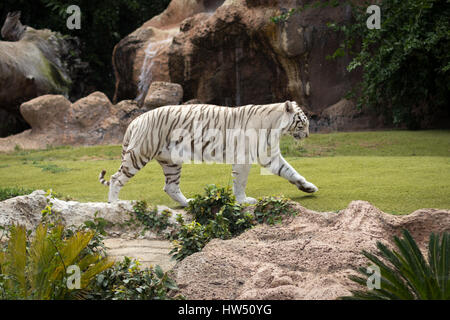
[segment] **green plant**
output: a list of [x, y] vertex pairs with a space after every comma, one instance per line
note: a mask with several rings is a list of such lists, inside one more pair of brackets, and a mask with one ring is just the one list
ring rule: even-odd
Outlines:
[[[93, 232], [92, 238], [88, 244], [83, 250], [82, 254], [98, 254], [103, 257], [106, 256], [106, 250], [103, 241], [106, 234], [105, 227], [110, 224], [110, 222], [98, 216], [98, 211], [94, 215], [94, 220], [87, 220], [80, 226], [71, 225], [64, 228], [63, 235], [64, 238], [69, 238], [74, 236], [79, 232]], [[53, 209], [53, 202], [50, 200], [55, 197], [51, 188], [46, 193], [46, 206], [41, 212], [42, 214], [40, 222], [51, 228], [62, 224], [61, 214]]]
[[349, 6], [353, 14], [352, 19], [339, 23], [329, 22], [328, 26], [343, 36], [343, 41], [332, 55], [326, 59], [334, 59], [348, 55], [353, 58], [346, 69], [350, 72], [363, 69], [363, 78], [361, 84], [354, 88], [347, 96], [357, 98], [359, 108], [366, 106], [373, 108], [386, 116], [386, 119], [397, 125], [405, 124], [409, 129], [419, 129], [422, 119], [436, 119], [450, 116], [448, 107], [450, 82], [450, 7], [447, 0], [384, 0], [377, 3], [381, 10], [381, 29], [369, 29], [366, 24], [369, 17], [366, 11], [369, 6], [375, 4], [370, 1], [359, 2], [351, 1], [318, 1], [304, 5], [272, 18], [272, 22], [279, 23], [286, 21], [294, 14], [299, 13], [307, 9], [331, 6]]
[[441, 116], [449, 116], [448, 110], [450, 74], [450, 9], [445, 0], [385, 0], [378, 4], [381, 8], [381, 29], [367, 29], [366, 22], [368, 18], [366, 10], [371, 3], [358, 4], [348, 3], [352, 8], [354, 18], [351, 22], [338, 25], [334, 23], [329, 24], [333, 29], [342, 33], [345, 39], [339, 49], [355, 56], [346, 69], [352, 71], [362, 68], [363, 72], [363, 79], [360, 87], [353, 91], [352, 96], [359, 90], [358, 106], [369, 106], [384, 113], [395, 124], [405, 124], [411, 129], [416, 129], [420, 127], [420, 122], [424, 117]]
[[182, 216], [177, 217], [177, 222], [182, 225], [174, 242], [174, 249], [170, 252], [176, 260], [181, 260], [190, 255], [201, 250], [213, 238], [228, 239], [239, 234], [253, 226], [254, 223], [253, 214], [244, 211], [242, 206], [238, 204], [230, 188], [226, 187], [221, 188], [214, 185], [206, 185], [204, 195], [197, 195], [190, 201], [186, 210], [193, 216], [194, 220], [189, 224], [185, 225]]
[[222, 229], [225, 228], [229, 230], [230, 235], [235, 236], [249, 228], [253, 225], [253, 217], [251, 214], [244, 212], [243, 207], [237, 203], [234, 195], [230, 187], [218, 187], [212, 184], [205, 186], [205, 195], [197, 195], [190, 201], [186, 211], [192, 215], [196, 221], [203, 225], [208, 225], [212, 221], [215, 226], [211, 226], [210, 229], [217, 229], [217, 224], [226, 224], [227, 227], [223, 226], [219, 227]]
[[[380, 289], [352, 291], [353, 296], [343, 297], [341, 299], [398, 299], [407, 300], [418, 299], [422, 300], [450, 299], [450, 233], [443, 233], [440, 241], [440, 236], [433, 233], [430, 236], [428, 246], [428, 262], [423, 255], [418, 246], [407, 230], [403, 230], [403, 238], [394, 237], [396, 249], [391, 250], [385, 245], [380, 242], [377, 242], [378, 253], [376, 255], [363, 251], [363, 255], [379, 268], [380, 272]], [[367, 274], [365, 268], [360, 268], [358, 272], [366, 277], [354, 276], [349, 277], [351, 280], [362, 286], [367, 286]]]
[[188, 204], [186, 211], [192, 215], [196, 221], [197, 221], [201, 224], [206, 224], [210, 219], [214, 219], [216, 213], [217, 213], [224, 207], [228, 208], [225, 210], [230, 211], [239, 210], [238, 206], [236, 206], [236, 201], [234, 196], [229, 186], [225, 187], [218, 187], [212, 184], [211, 184], [204, 187], [205, 194], [203, 195], [199, 194], [194, 196], [194, 197]]
[[[165, 229], [176, 227], [170, 220], [172, 213], [168, 210], [164, 210], [159, 213], [157, 207], [150, 210], [149, 209], [145, 201], [138, 201], [133, 207], [134, 213], [137, 219], [145, 228], [144, 230], [151, 230], [156, 232], [160, 235]], [[166, 235], [170, 238], [174, 235], [171, 233]]]
[[107, 256], [106, 248], [104, 242], [104, 238], [106, 234], [105, 228], [111, 224], [111, 222], [105, 219], [98, 216], [98, 211], [94, 215], [94, 220], [88, 220], [84, 222], [81, 226], [70, 226], [65, 228], [64, 237], [70, 237], [78, 232], [93, 231], [94, 234], [91, 240], [83, 251], [83, 254], [97, 254], [103, 257]]
[[272, 225], [276, 223], [281, 223], [284, 216], [291, 215], [295, 215], [295, 210], [292, 209], [289, 203], [289, 199], [282, 197], [275, 197], [271, 196], [269, 197], [262, 198], [256, 203], [254, 211], [254, 215], [258, 223], [264, 223]]
[[94, 220], [88, 220], [83, 223], [83, 227], [86, 228], [93, 230], [97, 233], [103, 236], [107, 235], [106, 234], [105, 228], [112, 223], [102, 217], [98, 217], [98, 212], [94, 212]]
[[174, 248], [170, 252], [173, 258], [179, 261], [194, 253], [201, 251], [206, 244], [210, 241], [210, 237], [208, 235], [205, 231], [205, 227], [193, 220], [190, 224], [183, 224], [180, 229], [177, 239], [173, 241]]
[[175, 295], [178, 288], [175, 282], [158, 265], [153, 268], [140, 269], [140, 263], [136, 260], [132, 260], [128, 257], [124, 257], [123, 261], [117, 263], [111, 268], [97, 275], [92, 290], [89, 294], [88, 299], [119, 300], [141, 300], [183, 298], [179, 295]]
[[[97, 274], [112, 266], [113, 262], [96, 254], [87, 254], [83, 252], [94, 235], [93, 231], [78, 232], [70, 237], [64, 237], [64, 228], [61, 224], [49, 229], [46, 225], [40, 224], [35, 231], [34, 237], [28, 241], [26, 229], [22, 226], [11, 226], [9, 232], [9, 240], [5, 250], [0, 252], [0, 296], [4, 299], [36, 299], [40, 300], [55, 299], [67, 299], [82, 298], [90, 284]], [[77, 265], [81, 273], [80, 289], [69, 289], [67, 267]]]

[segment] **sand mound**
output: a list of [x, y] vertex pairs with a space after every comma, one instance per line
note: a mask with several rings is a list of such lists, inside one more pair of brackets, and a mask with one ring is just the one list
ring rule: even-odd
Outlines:
[[176, 265], [173, 272], [182, 294], [191, 299], [334, 299], [340, 296], [350, 294], [349, 289], [355, 286], [347, 278], [358, 266], [368, 266], [367, 260], [360, 254], [361, 250], [374, 251], [377, 240], [388, 244], [394, 235], [400, 235], [403, 228], [408, 229], [424, 250], [430, 232], [450, 231], [450, 210], [423, 209], [406, 216], [394, 216], [382, 212], [366, 201], [352, 201], [348, 208], [337, 213], [323, 213], [311, 211], [297, 205], [298, 216], [276, 226], [261, 225], [231, 240], [213, 240], [200, 252], [188, 257]]

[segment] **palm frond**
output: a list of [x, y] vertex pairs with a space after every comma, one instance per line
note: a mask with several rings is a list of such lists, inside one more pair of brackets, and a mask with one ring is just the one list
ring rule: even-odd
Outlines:
[[450, 252], [450, 233], [443, 233], [441, 242], [439, 242], [439, 235], [431, 234], [428, 247], [428, 262], [424, 257], [417, 244], [407, 230], [403, 230], [403, 238], [394, 237], [394, 243], [397, 250], [389, 248], [380, 242], [377, 242], [378, 253], [374, 254], [364, 251], [362, 253], [365, 257], [379, 268], [380, 272], [379, 278], [381, 287], [378, 289], [368, 290], [367, 279], [367, 274], [365, 268], [359, 268], [358, 272], [365, 277], [355, 276], [350, 276], [349, 279], [366, 288], [366, 290], [356, 290], [352, 291], [352, 296], [348, 297], [340, 297], [343, 299], [450, 299], [450, 278], [449, 280], [450, 268], [449, 260]]
[[78, 232], [73, 236], [66, 240], [63, 247], [61, 251], [61, 256], [66, 266], [70, 265], [75, 264], [76, 260], [80, 255], [83, 249], [85, 249], [91, 240], [94, 235], [94, 231], [87, 231], [85, 232]]
[[6, 273], [11, 277], [8, 282], [10, 287], [18, 288], [19, 292], [25, 295], [27, 294], [26, 268], [27, 257], [26, 250], [26, 230], [24, 226], [13, 225], [10, 230], [10, 237], [8, 245], [8, 249], [6, 255], [6, 260], [9, 262], [6, 266]]
[[386, 247], [378, 241], [377, 246], [382, 253], [386, 250], [389, 251], [390, 255], [384, 258], [388, 261], [392, 261], [390, 260], [393, 259], [394, 263], [390, 262], [393, 264], [393, 267], [388, 266], [374, 255], [367, 252], [363, 250], [363, 255], [370, 261], [376, 265], [380, 268], [381, 278], [381, 283], [385, 288], [389, 288], [394, 295], [399, 299], [412, 299], [413, 297], [410, 291], [410, 288], [407, 283], [403, 278], [400, 273], [397, 272], [399, 267], [398, 263], [395, 259], [395, 255]]
[[89, 285], [96, 275], [109, 268], [113, 266], [114, 265], [114, 261], [113, 261], [108, 258], [103, 258], [103, 259], [97, 262], [96, 264], [90, 265], [88, 269], [82, 273], [81, 278], [81, 289], [85, 288]]
[[[105, 259], [101, 259], [101, 255], [83, 252], [89, 244], [94, 235], [95, 231], [81, 231], [67, 238], [63, 238], [64, 230], [63, 225], [52, 226], [49, 230], [47, 226], [40, 224], [36, 229], [27, 253], [27, 236], [25, 228], [21, 226], [13, 226], [11, 229], [7, 252], [0, 252], [0, 271], [5, 274], [7, 289], [10, 297], [16, 298], [45, 300], [50, 299], [65, 299], [82, 298], [87, 295], [85, 288], [97, 274], [112, 266], [114, 262]], [[65, 282], [67, 275], [67, 268], [71, 265], [77, 265], [80, 269], [80, 284], [85, 286], [80, 289], [70, 290]]]
[[50, 271], [54, 264], [55, 254], [56, 250], [47, 238], [47, 234], [48, 228], [41, 223], [36, 229], [33, 241], [30, 246], [29, 252], [28, 275], [30, 282], [30, 290], [35, 298], [41, 299], [43, 294], [47, 290], [50, 283], [49, 280]]

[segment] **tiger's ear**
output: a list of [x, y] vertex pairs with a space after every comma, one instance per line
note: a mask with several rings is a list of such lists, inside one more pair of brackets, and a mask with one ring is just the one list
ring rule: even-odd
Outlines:
[[295, 111], [294, 108], [294, 104], [290, 101], [286, 101], [285, 104], [285, 108], [286, 112], [291, 113]]

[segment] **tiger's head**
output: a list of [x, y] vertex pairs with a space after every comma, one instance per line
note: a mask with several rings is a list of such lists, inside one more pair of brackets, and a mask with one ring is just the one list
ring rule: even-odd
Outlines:
[[291, 135], [296, 139], [303, 139], [309, 137], [309, 120], [295, 101], [285, 101], [284, 105], [287, 116], [288, 115], [287, 119], [287, 123], [284, 132]]

